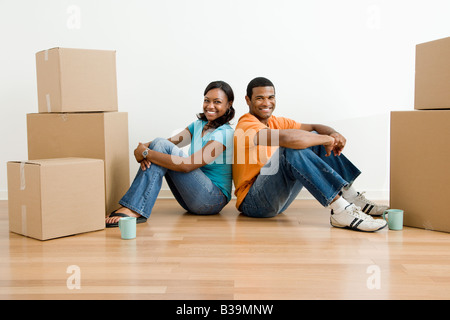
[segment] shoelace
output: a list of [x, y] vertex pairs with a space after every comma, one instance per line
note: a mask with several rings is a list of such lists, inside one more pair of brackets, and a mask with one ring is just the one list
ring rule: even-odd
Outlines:
[[361, 208], [352, 203], [346, 207], [346, 209], [348, 208], [350, 209], [350, 213], [354, 216], [365, 220], [373, 220], [373, 218], [369, 215], [368, 215], [361, 211]]
[[365, 191], [362, 192], [357, 194], [356, 199], [358, 199], [358, 198], [362, 201], [371, 205], [377, 205], [372, 201], [368, 200], [364, 195]]

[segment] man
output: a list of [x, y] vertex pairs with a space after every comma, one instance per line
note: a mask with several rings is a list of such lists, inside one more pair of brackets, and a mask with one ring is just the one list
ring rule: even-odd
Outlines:
[[366, 199], [363, 194], [356, 191], [352, 185], [361, 172], [342, 154], [347, 140], [332, 128], [324, 125], [314, 124], [302, 124], [290, 119], [272, 115], [276, 105], [274, 85], [270, 80], [260, 77], [254, 79], [248, 84], [246, 100], [250, 111], [239, 119], [234, 133], [234, 153], [233, 178], [236, 190], [237, 201], [236, 206], [244, 215], [252, 217], [272, 217], [285, 211], [296, 197], [303, 186], [324, 206], [331, 209], [330, 224], [335, 227], [371, 232], [380, 230], [386, 226], [384, 219], [373, 219], [372, 215], [381, 215], [387, 207], [378, 205]]

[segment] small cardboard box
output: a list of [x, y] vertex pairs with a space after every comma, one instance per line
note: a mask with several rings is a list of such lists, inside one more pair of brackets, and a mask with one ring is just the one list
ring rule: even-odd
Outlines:
[[413, 111], [401, 111], [391, 112], [390, 189], [390, 208], [404, 209], [404, 225], [431, 230], [450, 232], [450, 212], [448, 204], [450, 193], [450, 150], [447, 146], [450, 139], [450, 110], [417, 110]]
[[72, 157], [92, 158], [104, 160], [105, 169], [106, 215], [117, 209], [119, 201], [129, 188], [130, 184], [128, 129], [128, 114], [124, 112], [100, 112], [96, 113], [41, 113], [27, 114], [28, 159], [42, 159]]
[[74, 49], [64, 48], [53, 48], [48, 50], [41, 51], [36, 53], [36, 65], [39, 112], [79, 112], [102, 111], [118, 111], [116, 68], [116, 52], [107, 50]]
[[414, 108], [418, 110], [437, 109], [450, 109], [450, 37], [416, 45], [416, 61], [415, 84], [415, 97]]
[[11, 161], [7, 163], [8, 187], [8, 200], [9, 222], [10, 231], [41, 240], [45, 240], [104, 229], [105, 225], [104, 214], [105, 209], [104, 192], [104, 168], [103, 161], [98, 159], [65, 158], [17, 162]]

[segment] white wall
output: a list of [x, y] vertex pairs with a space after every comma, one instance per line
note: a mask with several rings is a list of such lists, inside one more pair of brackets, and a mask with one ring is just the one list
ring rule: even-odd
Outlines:
[[[258, 75], [268, 77], [275, 83], [277, 91], [277, 115], [284, 115], [306, 123], [323, 123], [333, 126], [344, 134], [348, 141], [346, 154], [363, 172], [356, 186], [387, 199], [389, 186], [389, 113], [393, 110], [413, 110], [415, 44], [450, 36], [450, 0], [309, 0], [188, 0], [155, 1], [145, 0], [83, 0], [0, 0], [0, 28], [1, 32], [0, 73], [0, 196], [7, 197], [6, 161], [27, 159], [26, 114], [37, 112], [35, 52], [53, 47], [104, 49], [117, 49], [119, 111], [129, 112], [130, 154], [137, 143], [159, 136], [168, 137], [175, 129], [185, 127], [201, 110], [203, 89], [210, 81], [222, 79], [232, 85], [236, 96], [235, 106], [238, 117], [247, 111], [244, 98], [247, 82]], [[130, 156], [132, 178], [137, 167]]]

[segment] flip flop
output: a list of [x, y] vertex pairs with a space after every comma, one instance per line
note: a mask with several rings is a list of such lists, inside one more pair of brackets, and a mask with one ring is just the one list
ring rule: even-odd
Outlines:
[[[117, 213], [115, 209], [109, 216], [110, 217], [129, 217], [131, 216], [121, 213]], [[136, 224], [143, 223], [147, 221], [147, 218], [141, 216], [136, 219]], [[118, 227], [118, 222], [114, 223], [106, 223], [106, 228]]]

